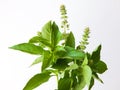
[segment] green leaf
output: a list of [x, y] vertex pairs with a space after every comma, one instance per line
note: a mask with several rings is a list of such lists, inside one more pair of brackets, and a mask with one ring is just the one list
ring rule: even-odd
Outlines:
[[100, 60], [100, 56], [101, 46], [100, 44], [93, 52], [91, 58], [92, 59], [94, 63], [96, 63]]
[[91, 90], [92, 86], [93, 88], [94, 82], [94, 78], [92, 77], [90, 82], [89, 89], [90, 90]]
[[78, 76], [79, 83], [77, 84], [74, 90], [82, 90], [87, 84], [89, 86], [91, 81], [92, 73], [92, 72], [89, 66], [87, 65], [83, 65], [82, 68], [82, 74]]
[[100, 79], [100, 77], [96, 74], [98, 73], [93, 73], [93, 77], [102, 83], [103, 83], [102, 79]]
[[86, 54], [83, 62], [82, 61], [82, 66], [87, 65], [88, 64], [88, 60]]
[[23, 43], [15, 45], [9, 48], [16, 50], [17, 50], [28, 53], [33, 54], [43, 54], [43, 50], [44, 52], [43, 48], [42, 48], [39, 46], [33, 45], [35, 44], [27, 43]]
[[53, 64], [52, 68], [60, 70], [64, 70], [67, 66], [68, 68], [68, 61], [65, 59], [57, 59], [56, 63]]
[[91, 77], [92, 77], [92, 73], [91, 69], [88, 65], [84, 65], [82, 68], [82, 71], [83, 77], [85, 81], [88, 86], [90, 85]]
[[56, 46], [54, 52], [56, 56], [62, 57], [66, 52], [66, 51], [63, 46]]
[[30, 79], [27, 83], [23, 90], [33, 90], [35, 88], [48, 81], [50, 77], [50, 73], [47, 72], [43, 73], [37, 74]]
[[52, 63], [52, 61], [53, 63], [55, 58], [54, 55], [48, 52], [45, 52], [43, 57], [42, 70], [42, 71], [49, 67]]
[[36, 36], [32, 37], [29, 41], [29, 43], [39, 43], [40, 41], [40, 37], [39, 36]]
[[61, 34], [58, 27], [55, 23], [54, 21], [53, 24], [50, 20], [47, 24], [46, 23], [42, 29], [41, 35], [42, 37], [43, 38], [49, 42], [51, 45], [53, 49], [56, 45], [57, 45], [61, 38]]
[[65, 47], [66, 51], [67, 51], [65, 55], [62, 57], [64, 58], [77, 59], [84, 59], [85, 55], [85, 53], [81, 51], [76, 50], [70, 47]]
[[67, 52], [74, 51], [76, 50], [74, 48], [69, 46], [66, 46], [64, 47]]
[[58, 27], [55, 22], [53, 22], [52, 27], [52, 36], [51, 40], [55, 47], [57, 44], [58, 44], [62, 37], [62, 36], [61, 32], [60, 32]]
[[58, 83], [58, 90], [70, 90], [71, 89], [73, 80], [70, 78], [61, 78]]
[[49, 22], [48, 22], [43, 26], [41, 34], [42, 38], [43, 38], [49, 41], [50, 43], [51, 41], [51, 36], [52, 32], [51, 34], [52, 29], [52, 25], [50, 20]]
[[71, 71], [71, 76], [73, 80], [72, 88], [75, 88], [78, 82], [77, 74], [77, 70], [79, 69], [76, 69]]
[[78, 65], [77, 64], [73, 64], [71, 65], [64, 70], [73, 70], [78, 68]]
[[107, 65], [102, 61], [97, 62], [99, 63], [94, 64], [92, 68], [93, 68], [93, 71], [98, 73], [101, 74], [105, 72], [107, 69]]
[[83, 90], [84, 86], [85, 88], [86, 83], [84, 79], [82, 78], [81, 77], [81, 82], [77, 84], [75, 88], [73, 89], [76, 90]]
[[74, 36], [72, 32], [71, 31], [66, 40], [65, 46], [69, 46], [75, 48], [75, 40]]
[[43, 61], [43, 56], [41, 56], [35, 59], [35, 61], [30, 65], [32, 66], [39, 63]]

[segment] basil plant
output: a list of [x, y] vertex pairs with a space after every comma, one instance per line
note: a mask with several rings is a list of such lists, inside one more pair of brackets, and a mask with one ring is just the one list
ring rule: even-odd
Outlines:
[[75, 38], [73, 33], [72, 32], [72, 31], [67, 32], [68, 29], [69, 31], [69, 24], [67, 20], [67, 12], [64, 5], [62, 5], [60, 6], [61, 18], [61, 27], [57, 27], [59, 26], [54, 22], [56, 21], [49, 21], [43, 26], [41, 31], [37, 33], [37, 35], [31, 38], [30, 39], [29, 41], [25, 43], [20, 43], [9, 48], [31, 54], [38, 56], [37, 57], [32, 64], [33, 65], [37, 65], [35, 64], [41, 63], [41, 71], [34, 75], [26, 84], [23, 88], [23, 90], [32, 90], [44, 83], [50, 81], [48, 80], [52, 77], [56, 77], [57, 79], [56, 84], [57, 82], [57, 89], [55, 90], [83, 90], [85, 86], [87, 86], [89, 90], [93, 87], [95, 79], [99, 80], [102, 84], [104, 82], [100, 79], [99, 74], [103, 74], [107, 69], [107, 66], [103, 60], [101, 60], [100, 54], [102, 45], [98, 45], [98, 47], [90, 53], [85, 50], [87, 45], [89, 44], [88, 40], [90, 32], [89, 27], [85, 28], [84, 33], [82, 37], [82, 39], [78, 45], [75, 44]]

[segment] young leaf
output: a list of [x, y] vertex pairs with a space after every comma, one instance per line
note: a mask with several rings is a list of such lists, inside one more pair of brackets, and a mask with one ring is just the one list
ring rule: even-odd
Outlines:
[[96, 49], [96, 50], [93, 51], [91, 58], [92, 59], [94, 63], [96, 63], [100, 60], [100, 56], [101, 46], [100, 44]]
[[89, 89], [90, 90], [91, 90], [92, 86], [93, 88], [94, 82], [94, 78], [92, 77], [90, 82]]
[[39, 56], [41, 57], [36, 58], [34, 62], [33, 62], [31, 66], [32, 66], [39, 63], [43, 61], [43, 56]]
[[53, 45], [56, 46], [59, 42], [61, 40], [62, 36], [61, 32], [60, 32], [58, 27], [55, 22], [53, 22], [52, 27], [52, 36], [51, 40]]
[[74, 36], [72, 32], [71, 31], [66, 40], [65, 46], [69, 46], [75, 48], [75, 40]]
[[101, 74], [105, 72], [107, 69], [107, 65], [102, 61], [97, 62], [99, 63], [94, 64], [92, 68], [93, 68], [93, 71], [98, 73]]
[[73, 82], [71, 78], [61, 78], [58, 83], [58, 90], [70, 90], [72, 86], [72, 82]]
[[52, 32], [51, 34], [52, 29], [52, 25], [50, 20], [49, 22], [48, 22], [43, 26], [41, 34], [42, 38], [43, 38], [49, 41], [50, 43], [51, 41], [51, 36]]
[[39, 43], [40, 41], [40, 37], [39, 36], [36, 36], [32, 37], [29, 41], [29, 43]]
[[9, 48], [17, 50], [24, 52], [32, 54], [43, 54], [43, 50], [44, 52], [43, 48], [42, 48], [39, 46], [33, 45], [35, 44], [27, 43], [23, 43], [15, 45]]
[[88, 60], [86, 54], [83, 62], [82, 61], [82, 66], [87, 65], [88, 64]]
[[45, 25], [42, 29], [41, 35], [42, 37], [43, 38], [49, 42], [51, 44], [52, 48], [56, 46], [60, 40], [61, 38], [61, 34], [59, 30], [57, 25], [56, 25], [54, 21], [52, 25], [52, 22], [50, 21], [46, 24]]
[[30, 79], [27, 83], [25, 87], [24, 86], [23, 90], [33, 90], [35, 88], [48, 81], [50, 77], [50, 73], [47, 72], [43, 73], [37, 74]]
[[91, 69], [88, 65], [84, 65], [82, 68], [83, 70], [82, 71], [83, 77], [85, 81], [88, 86], [90, 85], [91, 77], [92, 77], [92, 73]]

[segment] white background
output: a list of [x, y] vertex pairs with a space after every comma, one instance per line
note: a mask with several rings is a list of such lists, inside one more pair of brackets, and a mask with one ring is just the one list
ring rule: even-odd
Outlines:
[[[32, 66], [34, 67], [29, 67], [30, 65], [34, 60], [37, 56], [33, 56], [25, 53], [8, 49], [8, 47], [18, 43], [27, 42], [32, 36], [36, 35], [36, 32], [40, 30], [43, 25], [49, 20], [55, 20], [58, 25], [60, 22], [59, 7], [62, 3], [65, 4], [68, 11], [69, 20], [71, 32], [72, 30], [75, 34], [77, 45], [80, 40], [81, 36], [81, 35], [85, 27], [89, 26], [91, 31], [90, 37], [92, 37], [89, 39], [90, 43], [87, 49], [88, 51], [92, 51], [98, 44], [102, 44], [102, 55], [101, 53], [102, 58], [108, 65], [108, 70], [102, 75], [99, 76], [104, 80], [104, 84], [102, 84], [96, 81], [96, 83], [93, 89], [91, 90], [119, 90], [120, 88], [120, 69], [119, 71], [120, 65], [120, 59], [119, 61], [120, 52], [119, 54], [120, 48], [120, 41], [119, 43], [120, 34], [119, 36], [120, 30], [120, 0], [0, 0], [0, 90], [22, 90], [22, 89], [26, 83], [32, 76], [40, 71], [40, 65]], [[55, 78], [51, 78], [53, 79], [50, 79], [49, 83], [44, 84], [39, 88], [34, 90], [52, 90], [56, 89]]]

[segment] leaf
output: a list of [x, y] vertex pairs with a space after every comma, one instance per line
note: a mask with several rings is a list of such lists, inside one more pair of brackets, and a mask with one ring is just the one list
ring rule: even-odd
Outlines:
[[75, 48], [75, 40], [74, 36], [72, 32], [71, 31], [66, 40], [65, 46], [69, 46]]
[[77, 64], [73, 64], [71, 65], [64, 70], [73, 70], [78, 68], [78, 65]]
[[39, 46], [33, 45], [35, 44], [27, 43], [23, 43], [15, 45], [9, 48], [17, 50], [24, 52], [32, 54], [43, 54], [43, 50], [44, 52], [43, 48], [42, 48]]
[[74, 51], [76, 50], [74, 48], [69, 46], [66, 46], [64, 47], [67, 52]]
[[50, 66], [54, 59], [54, 56], [48, 52], [45, 52], [43, 56], [42, 71], [46, 69], [46, 68]]
[[91, 90], [92, 86], [93, 88], [94, 82], [94, 78], [92, 77], [90, 82], [89, 89], [90, 90]]
[[32, 66], [39, 63], [43, 61], [43, 56], [41, 56], [35, 59], [35, 61], [30, 65]]
[[[67, 51], [65, 55], [62, 57], [65, 58], [78, 59], [84, 59], [85, 55], [84, 52], [76, 50], [70, 47], [65, 47], [66, 51]], [[66, 48], [67, 48], [67, 49], [66, 50]]]
[[37, 74], [30, 79], [27, 83], [23, 90], [33, 90], [35, 88], [48, 81], [50, 77], [50, 73], [47, 72], [43, 73]]
[[100, 77], [96, 74], [98, 73], [93, 73], [93, 77], [95, 78], [102, 83], [104, 82], [99, 78]]
[[45, 39], [40, 36], [36, 36], [32, 38], [29, 40], [29, 43], [37, 43], [42, 47], [52, 47], [49, 41]]
[[61, 78], [58, 83], [58, 90], [70, 90], [72, 86], [72, 82], [73, 82], [71, 78]]
[[102, 61], [97, 62], [99, 63], [94, 64], [92, 68], [93, 68], [94, 71], [100, 74], [104, 73], [107, 69], [107, 65]]
[[82, 61], [82, 66], [87, 65], [88, 64], [88, 60], [86, 54], [83, 62]]
[[64, 74], [64, 78], [69, 78], [70, 77], [69, 73], [70, 74], [68, 70], [65, 70]]
[[82, 78], [81, 77], [80, 83], [78, 83], [74, 89], [75, 90], [83, 90], [84, 86], [85, 88], [86, 83], [84, 79]]
[[56, 46], [59, 42], [61, 40], [62, 36], [61, 32], [60, 32], [58, 27], [55, 22], [53, 22], [52, 27], [52, 36], [51, 40], [54, 46]]
[[32, 37], [29, 41], [29, 43], [36, 43], [40, 42], [40, 37], [39, 36], [36, 36]]
[[66, 53], [66, 51], [63, 46], [56, 46], [54, 52], [56, 56], [61, 57]]
[[51, 37], [52, 25], [50, 20], [49, 22], [48, 22], [43, 26], [41, 34], [42, 38], [43, 38], [49, 41], [50, 43], [51, 41]]
[[94, 63], [96, 63], [100, 60], [100, 56], [101, 46], [100, 44], [96, 49], [96, 50], [93, 51], [91, 58], [92, 59]]
[[57, 59], [56, 63], [53, 64], [52, 68], [60, 70], [64, 70], [67, 66], [68, 68], [68, 61], [65, 59]]
[[92, 72], [89, 66], [87, 65], [83, 65], [82, 68], [82, 75], [79, 75], [78, 78], [79, 82], [76, 86], [74, 90], [82, 90], [86, 85], [86, 83], [89, 87], [92, 75]]
[[92, 73], [91, 69], [88, 65], [84, 65], [82, 68], [82, 71], [83, 77], [85, 81], [88, 86], [90, 85], [91, 77], [92, 77]]
[[50, 47], [51, 48], [52, 47], [51, 43], [47, 40], [41, 37], [39, 37], [40, 39], [40, 45], [44, 45], [43, 46], [45, 45], [45, 47]]
[[42, 37], [43, 38], [49, 42], [51, 45], [53, 49], [56, 45], [57, 45], [61, 38], [61, 34], [58, 27], [55, 23], [54, 21], [53, 24], [50, 20], [47, 24], [46, 23], [42, 29], [41, 35]]
[[78, 82], [77, 74], [77, 70], [79, 69], [75, 69], [71, 71], [71, 75], [70, 76], [72, 77], [73, 81], [72, 88], [75, 88]]

